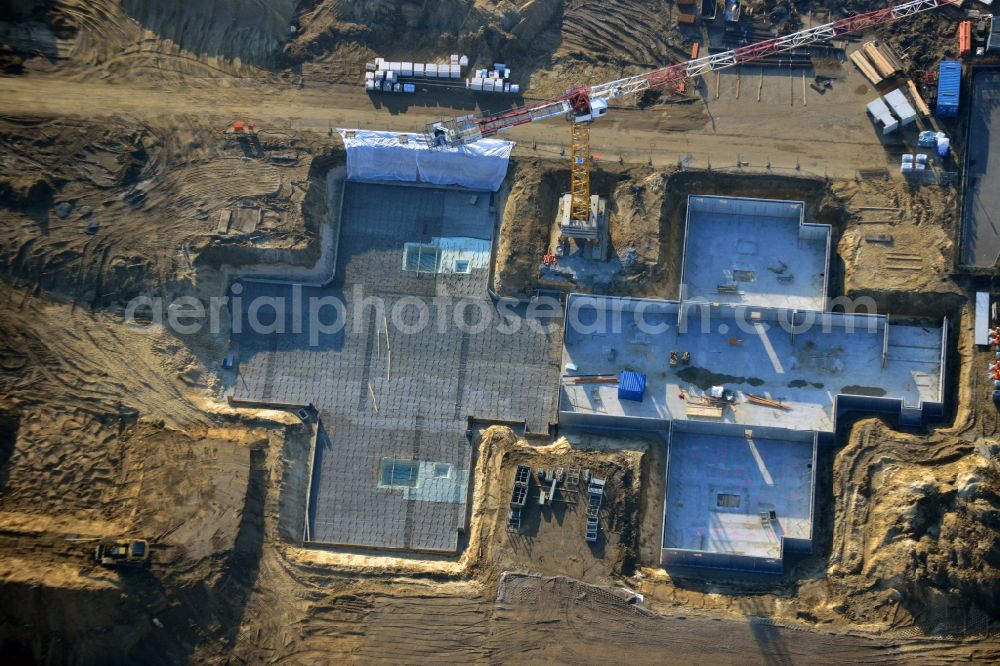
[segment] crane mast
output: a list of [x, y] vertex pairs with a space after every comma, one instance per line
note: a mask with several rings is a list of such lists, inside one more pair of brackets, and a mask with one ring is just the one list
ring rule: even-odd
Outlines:
[[572, 219], [583, 220], [589, 213], [589, 173], [590, 167], [589, 124], [607, 112], [609, 101], [651, 90], [674, 87], [689, 79], [818, 42], [858, 32], [947, 5], [958, 5], [963, 0], [911, 0], [901, 4], [859, 14], [783, 36], [650, 71], [646, 73], [588, 87], [582, 86], [571, 88], [563, 96], [533, 105], [484, 116], [468, 115], [427, 125], [426, 133], [430, 146], [456, 146], [471, 143], [521, 125], [560, 116], [573, 122], [571, 179]]

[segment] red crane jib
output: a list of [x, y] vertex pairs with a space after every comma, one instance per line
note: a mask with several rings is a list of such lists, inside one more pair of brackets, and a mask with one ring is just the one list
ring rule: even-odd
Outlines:
[[[563, 106], [567, 101], [577, 115], [587, 114], [590, 107], [590, 87], [575, 87], [560, 97], [528, 107], [524, 107], [483, 117], [475, 121], [484, 137], [493, 135], [502, 130], [531, 122], [535, 116], [555, 106]], [[862, 31], [868, 28], [894, 20], [896, 7], [885, 8], [844, 18], [829, 25], [825, 30], [824, 39]], [[725, 66], [731, 66], [749, 62], [795, 48], [788, 41], [788, 35], [736, 48], [729, 53]], [[650, 89], [675, 86], [688, 78], [689, 61], [655, 70], [640, 76], [647, 81]], [[951, 4], [948, 0], [944, 0], [933, 5]]]

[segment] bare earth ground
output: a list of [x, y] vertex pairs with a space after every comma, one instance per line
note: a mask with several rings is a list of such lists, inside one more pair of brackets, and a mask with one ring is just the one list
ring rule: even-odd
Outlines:
[[[681, 60], [689, 46], [666, 2], [303, 2], [260, 0], [250, 10], [230, 0], [197, 2], [27, 2], [0, 15], [0, 130], [0, 651], [18, 661], [58, 662], [507, 662], [511, 661], [683, 663], [812, 663], [996, 661], [1000, 535], [1000, 425], [981, 371], [988, 359], [971, 345], [970, 284], [951, 272], [958, 219], [955, 187], [910, 187], [900, 179], [856, 181], [856, 170], [893, 164], [900, 146], [883, 146], [863, 116], [859, 74], [845, 69], [826, 97], [798, 95], [794, 79], [746, 71], [703, 82], [692, 99], [612, 111], [594, 131], [595, 191], [611, 198], [611, 245], [622, 270], [606, 281], [565, 288], [665, 297], [677, 295], [685, 197], [693, 192], [805, 199], [810, 220], [833, 224], [836, 258], [830, 272], [833, 293], [874, 297], [879, 309], [950, 319], [957, 347], [951, 363], [957, 396], [954, 420], [927, 431], [900, 431], [879, 420], [859, 420], [842, 433], [843, 446], [826, 453], [818, 498], [817, 551], [775, 582], [672, 580], [658, 566], [665, 447], [658, 438], [575, 435], [552, 442], [524, 441], [502, 426], [480, 431], [467, 549], [454, 559], [309, 550], [298, 547], [312, 431], [287, 412], [231, 410], [221, 398], [233, 379], [220, 365], [230, 343], [225, 315], [218, 331], [185, 336], [123, 323], [123, 304], [133, 296], [222, 295], [233, 273], [298, 269], [311, 275], [329, 250], [343, 150], [330, 127], [355, 126], [416, 130], [431, 120], [473, 110], [475, 102], [462, 94], [420, 94], [402, 107], [359, 92], [360, 65], [375, 54], [432, 58], [454, 50], [510, 63], [534, 96]], [[539, 266], [567, 172], [562, 156], [569, 134], [558, 122], [514, 132], [519, 145], [501, 199], [495, 286], [504, 293], [525, 293], [540, 285]], [[511, 476], [515, 465], [585, 467], [610, 479], [598, 547], [586, 547], [578, 504], [533, 511], [526, 535], [512, 536], [504, 529]], [[150, 569], [121, 573], [91, 566], [87, 547], [66, 538], [141, 535], [154, 544]], [[899, 41], [950, 34], [947, 22], [927, 17], [887, 35]], [[264, 130], [257, 142], [229, 140], [219, 133], [233, 119], [249, 116]], [[890, 255], [909, 257], [901, 270], [886, 269]], [[222, 212], [233, 214], [229, 230], [218, 232]], [[891, 234], [891, 245], [866, 237]]]

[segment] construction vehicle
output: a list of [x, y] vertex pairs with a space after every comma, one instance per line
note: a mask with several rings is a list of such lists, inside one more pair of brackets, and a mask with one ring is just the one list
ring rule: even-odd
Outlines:
[[141, 566], [147, 563], [149, 558], [149, 545], [147, 541], [142, 539], [105, 539], [98, 542], [94, 552], [95, 561], [103, 566]]
[[144, 566], [149, 561], [149, 542], [143, 539], [102, 537], [94, 538], [71, 538], [66, 540], [76, 543], [84, 544], [89, 543], [96, 543], [93, 553], [94, 562], [107, 567]]
[[958, 5], [962, 0], [911, 0], [898, 5], [855, 15], [779, 37], [657, 69], [646, 73], [588, 87], [580, 86], [572, 88], [560, 97], [529, 106], [482, 116], [472, 114], [430, 124], [425, 128], [426, 140], [431, 147], [452, 147], [474, 142], [518, 126], [555, 117], [563, 117], [571, 122], [571, 220], [586, 225], [591, 213], [589, 177], [592, 157], [590, 147], [590, 124], [607, 113], [611, 101], [630, 96], [636, 99], [646, 90], [666, 90], [674, 93], [690, 79], [826, 40], [834, 39], [948, 5]]
[[257, 134], [253, 120], [236, 120], [224, 130], [223, 134], [230, 136], [241, 137], [255, 137]]

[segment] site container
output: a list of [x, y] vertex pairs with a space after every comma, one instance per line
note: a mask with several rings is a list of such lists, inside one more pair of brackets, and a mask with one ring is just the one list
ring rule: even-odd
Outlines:
[[425, 73], [428, 78], [437, 78], [438, 74], [438, 65], [433, 63], [427, 63], [425, 67]]
[[520, 85], [518, 84], [510, 84], [510, 92], [513, 94], [519, 94], [520, 92]]
[[406, 77], [413, 77], [413, 62], [401, 62], [401, 68], [400, 75]]
[[957, 61], [942, 61], [939, 66], [937, 97], [935, 113], [940, 117], [954, 117], [958, 116], [961, 81], [961, 63]]
[[974, 344], [981, 346], [987, 346], [989, 342], [990, 296], [989, 292], [976, 292], [976, 299], [975, 320], [974, 335]]
[[449, 62], [453, 65], [458, 65], [459, 63], [459, 55], [457, 54], [451, 54]]
[[458, 63], [450, 65], [450, 78], [457, 79], [461, 77], [461, 67]]
[[646, 375], [631, 371], [622, 371], [619, 376], [618, 395], [619, 400], [642, 401], [646, 384]]
[[404, 84], [403, 85], [403, 92], [406, 93], [415, 93], [416, 89], [414, 84], [408, 83]]
[[471, 80], [471, 86], [474, 91], [483, 91], [484, 85], [484, 79], [481, 77], [473, 77]]

